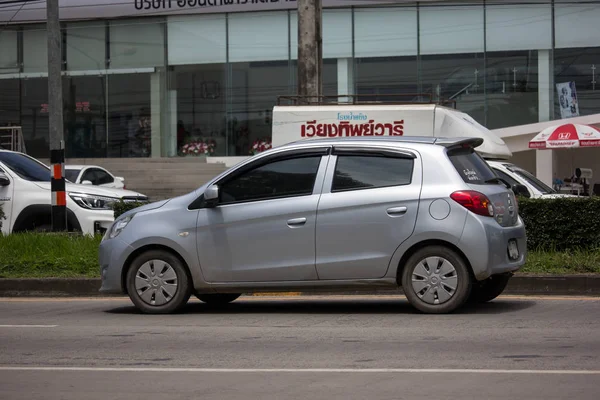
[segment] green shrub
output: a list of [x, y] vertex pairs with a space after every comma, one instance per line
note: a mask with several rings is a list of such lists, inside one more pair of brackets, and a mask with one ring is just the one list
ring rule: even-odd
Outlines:
[[124, 202], [120, 199], [119, 202], [114, 203], [112, 209], [113, 207], [114, 213], [114, 218], [116, 219], [122, 214], [126, 212], [146, 204], [148, 203], [143, 202]]
[[600, 197], [584, 198], [534, 199], [519, 198], [519, 212], [525, 223], [528, 239], [528, 249], [533, 250], [556, 251], [589, 250], [600, 249]]
[[5, 215], [3, 210], [3, 206], [4, 205], [0, 204], [0, 230], [2, 227], [3, 222], [1, 222], [5, 219]]

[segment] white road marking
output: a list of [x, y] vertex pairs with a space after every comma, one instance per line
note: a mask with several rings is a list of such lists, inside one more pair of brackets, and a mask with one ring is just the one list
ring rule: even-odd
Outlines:
[[246, 369], [242, 368], [160, 368], [146, 367], [142, 368], [132, 367], [73, 367], [51, 366], [0, 366], [0, 371], [68, 371], [82, 372], [86, 371], [93, 372], [180, 372], [203, 373], [443, 373], [466, 374], [537, 374], [546, 375], [550, 374], [565, 375], [600, 375], [600, 370], [527, 370], [505, 369], [423, 369], [401, 368], [358, 368], [354, 369], [342, 368], [274, 368], [270, 369], [250, 368]]
[[0, 325], [0, 328], [53, 328], [59, 326], [57, 325]]

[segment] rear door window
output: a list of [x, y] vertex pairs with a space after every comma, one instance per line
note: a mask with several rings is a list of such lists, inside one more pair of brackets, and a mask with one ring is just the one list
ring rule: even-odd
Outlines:
[[496, 176], [489, 166], [481, 156], [472, 149], [460, 149], [456, 150], [451, 150], [447, 153], [449, 158], [456, 170], [465, 182], [469, 184], [486, 184], [486, 182], [495, 178]]
[[411, 183], [414, 163], [413, 159], [396, 157], [385, 157], [374, 155], [358, 156], [348, 155], [350, 156], [339, 155], [337, 161], [332, 184], [332, 192], [338, 192], [352, 190], [367, 189], [407, 185]]

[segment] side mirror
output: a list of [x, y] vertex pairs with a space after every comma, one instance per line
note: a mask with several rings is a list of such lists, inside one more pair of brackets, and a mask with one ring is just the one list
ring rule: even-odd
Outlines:
[[3, 173], [0, 173], [0, 187], [10, 186], [10, 181], [7, 176]]
[[512, 186], [512, 189], [516, 196], [522, 196], [528, 198], [532, 197], [531, 196], [530, 193], [528, 189], [525, 185], [520, 184], [516, 184]]
[[204, 195], [204, 200], [207, 207], [214, 207], [218, 204], [219, 198], [219, 187], [216, 185], [211, 185], [205, 190]]
[[92, 182], [88, 180], [85, 180], [81, 182], [81, 184], [86, 185], [93, 185], [93, 183]]

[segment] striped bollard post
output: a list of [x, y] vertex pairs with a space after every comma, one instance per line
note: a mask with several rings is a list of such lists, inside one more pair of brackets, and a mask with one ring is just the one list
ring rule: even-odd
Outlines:
[[64, 142], [60, 141], [60, 149], [55, 149], [50, 151], [51, 173], [51, 184], [52, 208], [51, 215], [52, 231], [55, 232], [67, 231], [67, 218], [66, 195], [66, 186], [64, 174], [64, 163], [65, 159]]

